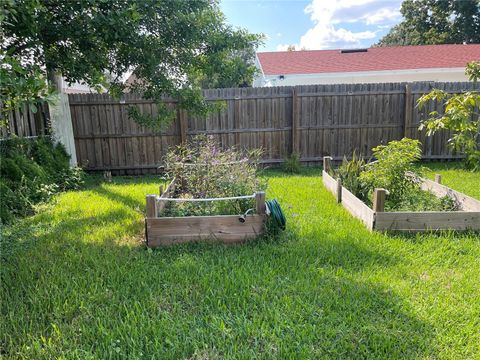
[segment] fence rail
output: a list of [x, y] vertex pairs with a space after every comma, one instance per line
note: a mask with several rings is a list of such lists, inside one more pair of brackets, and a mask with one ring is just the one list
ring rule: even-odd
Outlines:
[[[153, 115], [157, 113], [156, 105], [133, 94], [126, 94], [120, 102], [104, 94], [70, 94], [69, 98], [78, 162], [88, 170], [109, 170], [123, 174], [137, 174], [156, 171], [169, 147], [178, 144], [198, 134], [211, 134], [223, 147], [234, 146], [241, 148], [260, 148], [264, 150], [263, 163], [278, 163], [294, 152], [299, 153], [302, 161], [308, 163], [318, 163], [327, 155], [339, 160], [345, 155], [351, 155], [353, 151], [368, 157], [375, 146], [406, 137], [419, 139], [422, 143], [424, 159], [452, 159], [458, 157], [450, 152], [446, 145], [450, 134], [443, 132], [429, 138], [417, 129], [420, 123], [432, 110], [441, 111], [441, 104], [433, 102], [422, 111], [415, 106], [419, 97], [433, 88], [442, 89], [452, 93], [475, 89], [473, 83], [445, 83], [421, 82], [411, 83], [314, 85], [308, 86], [204, 90], [207, 101], [225, 101], [225, 107], [202, 118], [193, 117], [181, 110], [177, 110], [177, 117], [168, 129], [157, 133], [137, 124], [128, 117], [127, 110], [129, 106], [137, 106], [141, 112]], [[174, 99], [165, 99], [168, 106], [175, 107]]]

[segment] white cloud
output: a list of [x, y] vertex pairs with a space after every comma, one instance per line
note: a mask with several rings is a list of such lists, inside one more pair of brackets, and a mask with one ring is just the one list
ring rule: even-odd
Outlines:
[[[391, 26], [392, 22], [400, 20], [400, 0], [313, 0], [305, 9], [305, 13], [309, 14], [314, 26], [307, 31], [301, 38], [297, 47], [301, 48], [314, 49], [342, 48], [349, 47], [361, 46], [363, 40], [369, 40], [375, 38], [378, 31], [387, 26]], [[362, 27], [361, 31], [354, 31], [343, 28], [340, 24], [347, 24], [358, 23]], [[287, 47], [284, 45], [279, 45], [277, 49]]]
[[[277, 51], [287, 51], [287, 50], [290, 45], [288, 44], [278, 44], [276, 48]], [[296, 47], [299, 45], [295, 44], [295, 48]]]

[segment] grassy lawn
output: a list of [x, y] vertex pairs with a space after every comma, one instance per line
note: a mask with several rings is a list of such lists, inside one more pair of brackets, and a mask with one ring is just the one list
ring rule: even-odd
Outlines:
[[[85, 190], [62, 194], [35, 215], [3, 230], [1, 276], [0, 358], [172, 358], [212, 359], [216, 358], [480, 358], [480, 240], [478, 234], [387, 235], [371, 233], [345, 211], [323, 187], [319, 169], [310, 169], [299, 176], [289, 176], [273, 171], [269, 173], [268, 198], [277, 197], [287, 213], [288, 229], [279, 239], [265, 239], [242, 245], [191, 244], [147, 251], [142, 244], [145, 194], [157, 192], [159, 183], [155, 178], [115, 178], [113, 184], [99, 184], [94, 178]], [[451, 169], [454, 165], [433, 166], [430, 176], [437, 172], [443, 175], [444, 183], [480, 199], [480, 174]]]

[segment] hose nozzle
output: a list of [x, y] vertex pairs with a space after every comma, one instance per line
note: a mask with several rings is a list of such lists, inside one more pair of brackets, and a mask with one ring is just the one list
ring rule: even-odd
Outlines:
[[246, 219], [246, 215], [248, 215], [248, 213], [253, 212], [254, 209], [248, 209], [244, 214], [240, 215], [238, 219], [240, 223], [245, 223]]

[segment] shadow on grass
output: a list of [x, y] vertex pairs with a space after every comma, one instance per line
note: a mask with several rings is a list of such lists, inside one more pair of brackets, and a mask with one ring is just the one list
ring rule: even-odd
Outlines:
[[[305, 241], [298, 241], [296, 230], [286, 233], [284, 241], [259, 241], [237, 246], [226, 246], [215, 244], [190, 244], [148, 251], [136, 240], [121, 240], [125, 237], [142, 237], [143, 225], [133, 209], [144, 204], [133, 198], [98, 187], [95, 193], [122, 206], [118, 209], [87, 217], [73, 209], [62, 214], [63, 221], [51, 224], [47, 213], [41, 218], [44, 223], [18, 229], [23, 239], [32, 245], [13, 252], [9, 261], [2, 261], [2, 345], [5, 356], [48, 357], [81, 354], [96, 357], [141, 356], [151, 357], [160, 352], [173, 358], [194, 356], [198, 349], [225, 355], [230, 354], [241, 357], [366, 357], [415, 358], [432, 356], [434, 335], [430, 326], [418, 319], [406, 303], [387, 288], [367, 281], [354, 280], [350, 274], [362, 271], [371, 264], [388, 264], [396, 259], [350, 242], [335, 242], [327, 236], [321, 244], [314, 240], [314, 234], [307, 235]], [[12, 232], [8, 237], [14, 242], [17, 233]]]

